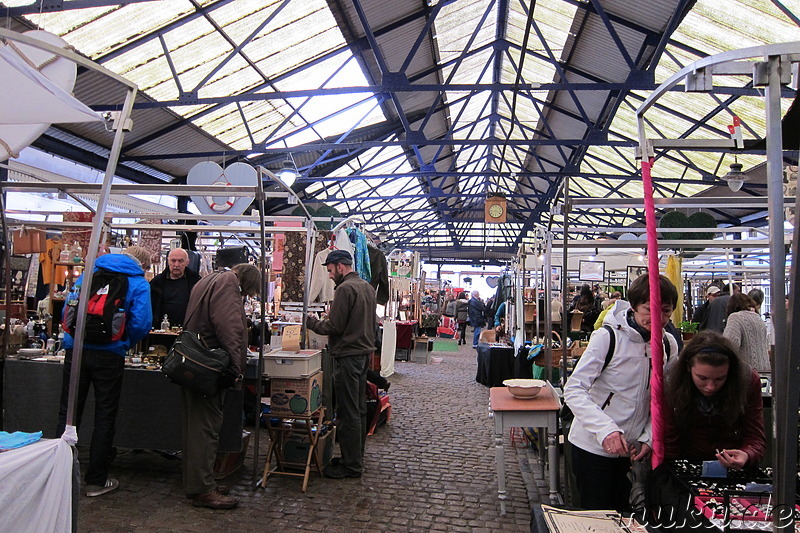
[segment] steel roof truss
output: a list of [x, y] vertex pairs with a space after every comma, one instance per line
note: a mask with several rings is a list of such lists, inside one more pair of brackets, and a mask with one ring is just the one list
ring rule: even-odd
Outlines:
[[[243, 48], [253, 40], [263, 28], [273, 21], [276, 16], [289, 4], [290, 0], [284, 0], [250, 33], [241, 43], [237, 44], [231, 39], [223, 29], [213, 22], [209, 15], [203, 15], [233, 48], [228, 55], [221, 60], [205, 77], [198, 82], [191, 92], [195, 96], [203, 86], [232, 59], [238, 55], [247, 61], [250, 66], [254, 68], [259, 75], [263, 76], [265, 81], [269, 78], [256, 67], [255, 62], [253, 62], [242, 52]], [[199, 6], [193, 1], [195, 8]]]
[[[335, 144], [342, 142], [365, 120], [369, 117], [374, 110], [382, 105], [383, 98], [377, 98], [375, 104], [371, 107], [346, 131], [335, 141]], [[335, 150], [331, 149], [327, 149], [321, 154], [314, 163], [310, 165], [309, 170], [314, 168], [322, 163], [328, 155], [329, 155]], [[323, 120], [327, 120], [336, 116], [345, 111], [345, 108], [323, 118]]]
[[[307, 124], [309, 123], [300, 114], [301, 109], [312, 100], [313, 96], [308, 96], [297, 106], [293, 108], [291, 113], [285, 117], [281, 123], [271, 133], [266, 136], [261, 144], [267, 145], [274, 135], [281, 131], [284, 126], [290, 122], [293, 117], [298, 116]], [[352, 56], [344, 61], [324, 80], [319, 89], [323, 89], [325, 85], [334, 79], [348, 64], [353, 58]], [[352, 104], [345, 109], [353, 108], [370, 98], [370, 96], [368, 96], [354, 104]], [[330, 115], [320, 120], [314, 122], [319, 123], [334, 115]], [[284, 137], [297, 133], [296, 130], [285, 135]]]
[[[541, 44], [546, 52], [548, 60], [552, 64], [556, 71], [558, 76], [561, 81], [568, 84], [568, 80], [565, 72], [557, 58], [555, 56], [539, 27], [538, 23], [534, 19], [532, 26], [537, 35]], [[567, 92], [573, 101], [581, 117], [587, 128], [591, 128], [592, 124], [575, 92], [567, 87]]]

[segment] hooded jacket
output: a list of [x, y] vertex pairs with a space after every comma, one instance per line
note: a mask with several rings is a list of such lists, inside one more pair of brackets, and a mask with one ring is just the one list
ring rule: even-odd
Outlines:
[[[125, 328], [126, 334], [124, 339], [101, 345], [88, 343], [83, 344], [84, 349], [100, 350], [113, 352], [123, 357], [131, 346], [135, 344], [149, 333], [152, 321], [150, 297], [150, 287], [144, 276], [144, 272], [137, 260], [123, 254], [106, 254], [96, 259], [94, 272], [101, 268], [111, 271], [126, 274], [128, 278], [128, 288], [125, 300], [126, 323]], [[64, 343], [64, 349], [72, 349], [74, 345], [74, 337], [65, 332]], [[73, 287], [71, 294], [79, 294], [83, 279], [81, 274]]]
[[[604, 324], [612, 327], [616, 334], [616, 345], [614, 354], [608, 366], [602, 369], [609, 346], [609, 331], [604, 327], [593, 332], [587, 347], [566, 384], [564, 391], [564, 399], [574, 414], [575, 419], [569, 434], [569, 442], [588, 452], [605, 457], [617, 457], [604, 451], [602, 443], [607, 436], [616, 431], [622, 432], [628, 442], [651, 443], [650, 408], [650, 342], [644, 340], [639, 332], [628, 324], [627, 319], [630, 304], [625, 301], [618, 301], [605, 316]], [[677, 345], [674, 336], [662, 333], [665, 342], [670, 342], [669, 354], [677, 354]]]

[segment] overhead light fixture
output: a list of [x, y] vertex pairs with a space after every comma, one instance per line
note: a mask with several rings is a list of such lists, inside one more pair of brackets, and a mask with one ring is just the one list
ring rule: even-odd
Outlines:
[[735, 162], [730, 165], [730, 170], [722, 179], [727, 182], [730, 189], [734, 192], [739, 191], [745, 182], [750, 180], [749, 175], [742, 171], [743, 165], [738, 163], [735, 155]]
[[282, 168], [274, 174], [288, 187], [291, 187], [300, 175], [293, 160], [288, 158], [282, 162]]

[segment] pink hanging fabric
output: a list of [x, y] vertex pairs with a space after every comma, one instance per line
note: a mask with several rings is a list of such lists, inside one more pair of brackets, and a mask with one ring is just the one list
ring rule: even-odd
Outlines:
[[651, 366], [652, 370], [650, 379], [651, 395], [652, 459], [652, 467], [656, 468], [664, 460], [663, 436], [664, 432], [663, 423], [663, 341], [661, 333], [663, 328], [661, 312], [661, 299], [659, 279], [659, 255], [651, 170], [653, 162], [651, 158], [649, 161], [642, 160], [642, 176], [647, 238], [651, 320]]

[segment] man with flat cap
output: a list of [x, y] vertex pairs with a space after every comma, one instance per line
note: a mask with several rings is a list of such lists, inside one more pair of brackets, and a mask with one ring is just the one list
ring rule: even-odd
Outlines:
[[327, 256], [324, 265], [335, 285], [334, 298], [327, 317], [319, 319], [310, 314], [306, 319], [306, 327], [319, 334], [329, 336], [328, 349], [333, 361], [333, 378], [337, 427], [337, 437], [340, 445], [341, 457], [337, 463], [325, 468], [325, 476], [338, 479], [361, 477], [363, 470], [363, 458], [367, 429], [366, 385], [369, 356], [375, 349], [376, 313], [376, 290], [352, 270], [353, 258], [349, 252], [342, 250], [334, 250]]

